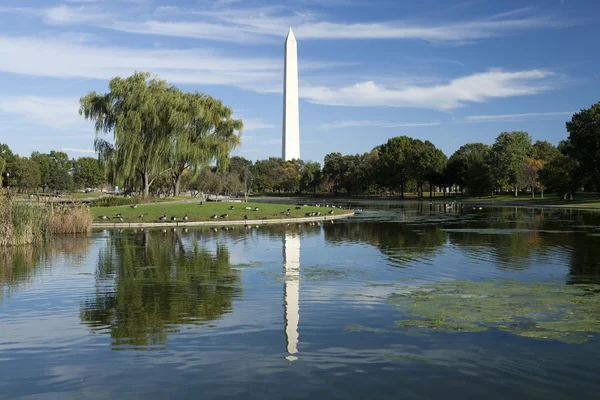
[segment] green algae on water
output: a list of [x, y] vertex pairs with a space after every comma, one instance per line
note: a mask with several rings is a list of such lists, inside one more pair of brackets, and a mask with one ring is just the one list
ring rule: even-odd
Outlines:
[[569, 343], [583, 343], [600, 331], [600, 285], [562, 285], [544, 282], [529, 283], [510, 280], [492, 280], [479, 282], [463, 281], [456, 281], [428, 284], [406, 293], [393, 295], [389, 298], [393, 304], [403, 309], [407, 318], [396, 322], [400, 326], [406, 328], [452, 332], [478, 332], [490, 330], [499, 330], [520, 336], [541, 339], [554, 339]]

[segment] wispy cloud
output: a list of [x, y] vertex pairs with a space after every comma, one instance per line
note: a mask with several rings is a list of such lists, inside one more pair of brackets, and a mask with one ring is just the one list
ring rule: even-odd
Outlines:
[[62, 148], [61, 151], [77, 153], [86, 153], [95, 154], [96, 152], [90, 148], [86, 149], [72, 148]]
[[57, 129], [64, 129], [79, 125], [84, 125], [84, 121], [78, 114], [79, 104], [78, 99], [74, 98], [52, 97], [28, 96], [4, 96], [0, 95], [0, 113], [16, 115], [22, 123], [48, 126]]
[[464, 119], [469, 122], [493, 122], [515, 120], [534, 119], [545, 118], [543, 119], [562, 116], [569, 116], [575, 113], [572, 111], [565, 111], [563, 112], [543, 112], [529, 113], [513, 114], [491, 115], [478, 115], [468, 116]]
[[[229, 85], [261, 92], [281, 92], [282, 61], [277, 58], [272, 58], [230, 55], [207, 49], [170, 50], [166, 49], [140, 49], [100, 46], [94, 43], [76, 42], [63, 38], [14, 37], [0, 36], [0, 71], [18, 74], [42, 77], [107, 79], [117, 76], [127, 76], [136, 71], [149, 71], [173, 83]], [[321, 62], [307, 60], [303, 65], [304, 70], [314, 70], [333, 67], [341, 64], [334, 62]]]
[[[543, 14], [536, 14], [529, 7], [504, 13], [460, 21], [442, 22], [400, 20], [381, 22], [332, 22], [326, 16], [309, 10], [300, 12], [295, 8], [279, 6], [259, 7], [230, 7], [239, 1], [221, 0], [212, 9], [197, 11], [172, 7], [160, 7], [153, 14], [128, 16], [124, 9], [117, 13], [100, 10], [96, 4], [76, 6], [61, 5], [44, 9], [13, 8], [12, 11], [33, 12], [41, 16], [47, 23], [71, 25], [88, 24], [131, 33], [192, 38], [241, 43], [263, 42], [282, 39], [289, 26], [293, 26], [297, 37], [301, 40], [339, 40], [354, 39], [421, 40], [444, 43], [466, 43], [493, 37], [512, 35], [522, 31], [562, 27], [570, 24], [566, 20]], [[185, 16], [184, 20], [175, 20], [174, 14]]]
[[426, 122], [412, 123], [403, 123], [380, 121], [358, 120], [349, 120], [347, 121], [342, 121], [327, 123], [320, 125], [320, 128], [325, 130], [336, 129], [352, 128], [357, 127], [374, 127], [385, 128], [408, 127], [416, 127], [435, 126], [440, 125], [439, 121]]
[[264, 122], [262, 119], [256, 118], [242, 118], [244, 125], [244, 132], [269, 129], [279, 128], [282, 126]]
[[546, 70], [529, 70], [513, 72], [498, 70], [492, 70], [482, 73], [478, 73], [455, 79], [447, 83], [433, 86], [416, 86], [396, 88], [383, 86], [372, 81], [365, 82], [342, 88], [318, 87], [310, 87], [300, 88], [301, 96], [311, 102], [325, 105], [348, 106], [378, 106], [420, 108], [443, 110], [451, 110], [473, 102], [480, 103], [490, 99], [536, 94], [553, 88], [548, 78], [555, 76], [553, 72]]

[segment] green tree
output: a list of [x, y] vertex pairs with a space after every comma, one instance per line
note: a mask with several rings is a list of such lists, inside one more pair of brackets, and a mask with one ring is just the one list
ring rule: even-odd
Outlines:
[[304, 166], [301, 172], [300, 183], [300, 190], [305, 192], [312, 191], [316, 193], [321, 182], [322, 176], [321, 171], [321, 167], [320, 163], [316, 162], [307, 162]]
[[97, 188], [105, 183], [105, 172], [102, 163], [97, 159], [93, 157], [81, 157], [73, 161], [73, 177], [75, 185], [80, 188]]
[[[168, 85], [165, 81], [150, 78], [149, 73], [137, 73], [127, 78], [113, 78], [109, 84], [110, 93], [104, 94], [90, 93], [80, 99], [80, 114], [95, 122], [96, 133], [95, 148], [100, 157], [111, 171], [111, 175], [117, 182], [121, 182], [127, 187], [132, 188], [141, 187], [143, 197], [148, 198], [150, 185], [158, 176], [169, 172], [168, 158], [173, 150], [174, 133], [186, 119], [186, 115], [178, 105], [177, 89]], [[100, 135], [112, 133], [112, 139], [105, 139]]]
[[252, 161], [239, 156], [233, 156], [229, 161], [227, 171], [238, 176], [240, 182], [240, 186], [244, 194], [246, 200], [253, 187], [254, 183], [254, 176], [253, 165]]
[[8, 145], [4, 143], [0, 143], [0, 157], [4, 159], [6, 163], [9, 163], [13, 161], [15, 156]]
[[382, 184], [390, 188], [396, 188], [399, 190], [401, 197], [404, 197], [404, 192], [409, 180], [414, 176], [415, 139], [405, 136], [390, 138], [388, 141], [379, 148], [380, 153], [379, 156], [378, 175]]
[[447, 177], [449, 183], [458, 185], [462, 189], [466, 187], [471, 194], [479, 194], [491, 191], [492, 187], [492, 182], [488, 160], [490, 152], [490, 147], [482, 143], [469, 143], [462, 146], [449, 158], [446, 171]]
[[[539, 141], [539, 140], [534, 143], [533, 148], [532, 157], [535, 159], [540, 161], [542, 165], [542, 168], [561, 154], [557, 147], [546, 141]], [[537, 182], [541, 192], [542, 199], [546, 188], [541, 179]]]
[[492, 147], [490, 157], [492, 173], [496, 181], [501, 185], [507, 185], [514, 189], [515, 196], [518, 196], [518, 190], [524, 183], [523, 171], [522, 166], [526, 158], [530, 156], [532, 152], [531, 138], [527, 132], [517, 131], [519, 132], [504, 132], [499, 135]]
[[51, 174], [53, 161], [49, 155], [44, 153], [36, 152], [31, 153], [31, 160], [37, 163], [40, 173], [40, 186], [43, 192], [47, 192], [51, 185]]
[[216, 162], [220, 167], [225, 167], [231, 151], [241, 143], [240, 133], [243, 127], [242, 121], [232, 119], [233, 111], [221, 102], [207, 95], [196, 93], [176, 93], [176, 106], [180, 111], [181, 118], [176, 120], [172, 149], [173, 150], [169, 157], [169, 164], [175, 197], [179, 195], [181, 179], [184, 171], [191, 169], [196, 173], [201, 168], [206, 167], [212, 162]]
[[269, 159], [256, 161], [253, 166], [252, 171], [254, 176], [256, 191], [263, 192], [277, 190], [281, 187], [282, 178], [279, 173], [280, 167], [284, 162], [281, 158], [270, 157]]
[[3, 185], [4, 172], [6, 164], [6, 161], [3, 159], [5, 158], [0, 157], [0, 187], [4, 186]]
[[17, 187], [23, 192], [29, 192], [40, 186], [41, 176], [39, 168], [36, 162], [28, 158], [24, 157], [15, 156], [12, 162], [8, 163], [5, 171], [9, 173], [9, 178], [7, 181], [7, 185], [11, 187]]
[[568, 198], [572, 198], [577, 189], [581, 187], [582, 180], [580, 179], [579, 164], [577, 161], [563, 153], [560, 153], [549, 162], [546, 163], [540, 173], [540, 180], [542, 185], [560, 196], [563, 201]]
[[582, 174], [586, 177], [586, 181], [590, 183], [598, 190], [600, 190], [600, 101], [589, 108], [574, 114], [571, 120], [565, 124], [569, 135], [568, 139], [570, 144], [571, 150], [568, 155], [578, 162]]

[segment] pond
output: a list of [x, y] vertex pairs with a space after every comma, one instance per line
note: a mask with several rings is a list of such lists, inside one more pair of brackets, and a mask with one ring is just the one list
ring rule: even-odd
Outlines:
[[600, 388], [600, 213], [558, 209], [472, 207], [455, 205], [451, 208], [424, 202], [401, 205], [363, 204], [361, 212], [352, 218], [324, 224], [311, 223], [276, 226], [182, 229], [95, 230], [86, 238], [59, 239], [47, 247], [3, 249], [0, 258], [0, 398], [44, 399], [87, 398], [151, 399], [158, 398], [323, 398], [495, 398], [570, 399], [597, 398]]

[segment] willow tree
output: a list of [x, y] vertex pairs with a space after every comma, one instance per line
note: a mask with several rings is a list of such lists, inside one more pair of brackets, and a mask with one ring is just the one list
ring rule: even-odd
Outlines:
[[[110, 93], [100, 95], [93, 91], [80, 99], [80, 114], [95, 122], [96, 136], [94, 146], [100, 157], [105, 163], [109, 171], [109, 175], [114, 181], [123, 183], [126, 187], [133, 188], [141, 187], [144, 199], [149, 196], [149, 187], [158, 176], [169, 171], [168, 156], [171, 150], [170, 139], [176, 126], [180, 125], [183, 115], [176, 104], [179, 91], [164, 81], [151, 78], [149, 73], [137, 73], [127, 78], [113, 78], [109, 84]], [[104, 136], [112, 134], [111, 140]]]
[[219, 100], [215, 99], [210, 96], [198, 93], [179, 93], [178, 100], [178, 114], [176, 131], [172, 138], [172, 150], [169, 157], [169, 165], [173, 187], [174, 196], [179, 195], [181, 180], [185, 170], [191, 170], [196, 175], [200, 169], [214, 163], [223, 167], [228, 161], [230, 152], [242, 142], [240, 137], [243, 126], [242, 121], [233, 119], [233, 111]]

